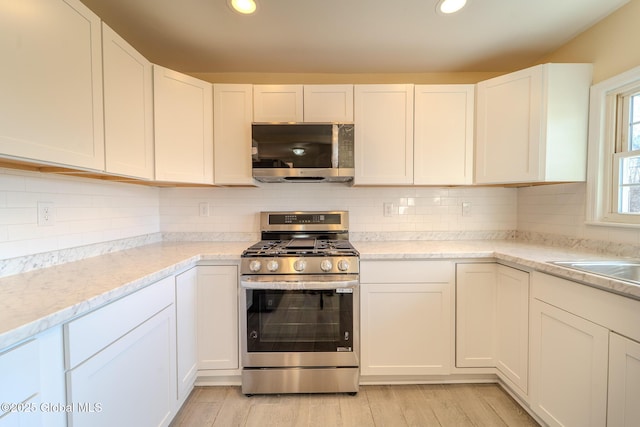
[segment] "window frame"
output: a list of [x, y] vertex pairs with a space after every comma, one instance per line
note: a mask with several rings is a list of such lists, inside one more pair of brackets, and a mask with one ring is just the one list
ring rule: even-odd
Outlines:
[[618, 180], [615, 175], [618, 170], [617, 160], [622, 154], [617, 152], [620, 130], [618, 102], [619, 96], [628, 93], [633, 87], [640, 87], [640, 66], [599, 83], [591, 87], [590, 99], [589, 140], [587, 187], [587, 210], [586, 214], [587, 224], [640, 228], [640, 215], [634, 213], [624, 214], [618, 213]]

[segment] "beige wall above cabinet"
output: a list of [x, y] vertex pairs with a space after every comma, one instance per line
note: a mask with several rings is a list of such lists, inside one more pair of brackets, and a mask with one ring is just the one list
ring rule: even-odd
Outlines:
[[586, 161], [588, 106], [592, 69], [591, 64], [544, 64], [478, 83], [477, 90], [476, 183], [487, 184], [569, 181], [584, 181], [586, 176]]
[[0, 151], [2, 156], [29, 159], [87, 169], [104, 170], [104, 146], [101, 35], [100, 19], [78, 0], [53, 0], [47, 1], [21, 0], [2, 8], [0, 15], [0, 27], [2, 31], [0, 78]]
[[152, 64], [103, 22], [102, 33], [103, 57], [104, 100], [105, 140], [106, 172], [145, 179], [154, 179], [153, 95]]
[[469, 185], [473, 183], [473, 164], [474, 110], [475, 85], [416, 85], [414, 105], [414, 185]]
[[218, 185], [254, 185], [252, 177], [251, 146], [252, 100], [252, 84], [214, 84], [213, 88], [214, 118], [214, 182]]
[[154, 65], [154, 106], [155, 128], [155, 158], [156, 180], [163, 181], [186, 183], [213, 184], [213, 115], [212, 84], [159, 66]]
[[253, 92], [253, 122], [303, 122], [303, 85], [254, 85]]
[[413, 183], [413, 103], [414, 87], [410, 84], [391, 84], [387, 85], [355, 85], [354, 90], [355, 155], [355, 174], [354, 183], [358, 185], [396, 185]]

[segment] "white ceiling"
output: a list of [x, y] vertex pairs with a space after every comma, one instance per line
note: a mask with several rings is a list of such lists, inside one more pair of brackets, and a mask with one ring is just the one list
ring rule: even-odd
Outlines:
[[466, 8], [458, 14], [447, 16], [435, 13], [436, 0], [259, 0], [259, 11], [251, 16], [242, 16], [231, 11], [224, 0], [81, 0], [151, 61], [184, 72], [357, 73], [410, 73], [488, 71], [508, 71], [528, 66], [611, 13], [630, 0], [469, 0]]

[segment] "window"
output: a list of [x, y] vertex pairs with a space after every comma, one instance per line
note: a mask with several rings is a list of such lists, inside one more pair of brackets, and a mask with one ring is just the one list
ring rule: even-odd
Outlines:
[[617, 207], [617, 214], [640, 214], [640, 86], [629, 93], [618, 95], [617, 110], [617, 124], [616, 147], [614, 157], [615, 183], [617, 187], [615, 193], [616, 198], [614, 206]]
[[587, 202], [588, 206], [587, 217], [589, 223], [598, 224], [628, 226], [640, 226], [640, 66], [627, 72], [595, 85], [591, 89], [589, 144], [589, 162]]

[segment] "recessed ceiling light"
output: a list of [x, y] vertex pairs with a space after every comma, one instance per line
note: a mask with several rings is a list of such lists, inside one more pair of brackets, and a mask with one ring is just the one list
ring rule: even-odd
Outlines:
[[466, 4], [468, 0], [440, 0], [436, 7], [438, 12], [444, 14], [451, 14], [457, 12], [463, 8]]
[[241, 14], [247, 15], [255, 12], [257, 8], [257, 3], [253, 0], [229, 0], [229, 4], [233, 10]]

